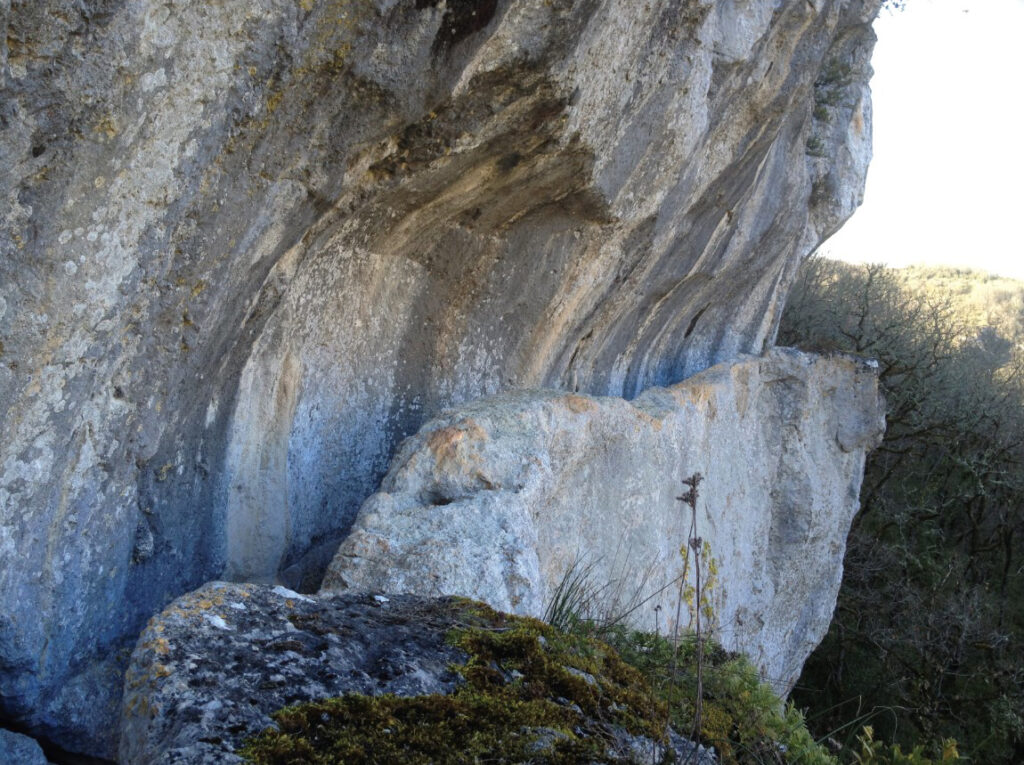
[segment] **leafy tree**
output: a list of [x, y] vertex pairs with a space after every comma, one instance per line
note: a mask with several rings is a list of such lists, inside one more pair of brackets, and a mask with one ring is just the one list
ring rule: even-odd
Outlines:
[[[1024, 366], [1019, 349], [1024, 338], [1012, 309], [1024, 285], [1009, 285], [1002, 300], [1008, 309], [997, 323], [965, 298], [984, 277], [968, 272], [946, 279], [945, 289], [935, 289], [925, 270], [899, 271], [878, 265], [858, 266], [813, 257], [803, 265], [782, 321], [779, 342], [821, 352], [848, 352], [876, 359], [887, 406], [887, 432], [881, 447], [867, 459], [860, 512], [851, 531], [837, 612], [827, 637], [808, 662], [794, 695], [799, 705], [808, 706], [811, 726], [846, 743], [846, 752], [856, 752], [859, 727], [869, 721], [879, 737], [912, 749], [917, 742], [932, 742], [937, 757], [942, 739], [957, 738], [964, 753], [981, 762], [1024, 762], [1024, 552], [1019, 547], [1024, 534]], [[949, 289], [954, 281], [966, 289]]]

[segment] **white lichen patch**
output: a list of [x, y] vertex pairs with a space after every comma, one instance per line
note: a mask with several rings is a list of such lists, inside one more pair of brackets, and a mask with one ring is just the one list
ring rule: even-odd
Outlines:
[[214, 627], [223, 630], [230, 630], [231, 628], [224, 618], [216, 614], [204, 613], [203, 616], [204, 620]]

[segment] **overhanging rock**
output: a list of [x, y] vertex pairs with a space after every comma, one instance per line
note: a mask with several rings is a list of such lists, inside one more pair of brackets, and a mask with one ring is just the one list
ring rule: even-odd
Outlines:
[[73, 750], [113, 755], [112, 736], [129, 645], [148, 618], [175, 597], [213, 578], [285, 583], [312, 590], [363, 500], [375, 490], [400, 440], [446, 407], [505, 390], [535, 386], [627, 397], [771, 345], [784, 297], [800, 258], [838, 227], [859, 202], [870, 151], [869, 59], [878, 0], [252, 0], [0, 0], [0, 581], [0, 716]]
[[[849, 357], [820, 357], [778, 348], [765, 356], [720, 365], [672, 387], [649, 390], [633, 401], [543, 391], [506, 394], [473, 403], [434, 419], [402, 446], [379, 492], [367, 500], [328, 570], [323, 589], [468, 596], [515, 613], [540, 616], [567, 574], [585, 572], [589, 607], [647, 630], [673, 630], [684, 564], [679, 550], [696, 534], [706, 542], [704, 577], [718, 570], [707, 590], [713, 634], [725, 647], [746, 653], [780, 692], [787, 692], [830, 622], [840, 582], [846, 535], [857, 508], [865, 451], [877, 445], [885, 425], [874, 367]], [[680, 479], [702, 473], [694, 534], [689, 509], [678, 498], [685, 490]], [[692, 609], [683, 603], [680, 628], [688, 629]], [[685, 586], [695, 585], [692, 562]]]

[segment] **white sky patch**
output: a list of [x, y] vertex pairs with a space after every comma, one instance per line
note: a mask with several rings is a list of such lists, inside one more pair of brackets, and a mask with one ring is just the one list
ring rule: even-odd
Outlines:
[[1024, 246], [1018, 226], [1024, 217], [1024, 43], [1024, 0], [908, 0], [904, 12], [883, 12], [874, 26], [879, 39], [873, 59], [874, 157], [869, 170], [864, 204], [840, 232], [820, 248], [825, 255], [857, 262], [883, 262], [895, 266], [923, 263], [965, 266], [1024, 279]]

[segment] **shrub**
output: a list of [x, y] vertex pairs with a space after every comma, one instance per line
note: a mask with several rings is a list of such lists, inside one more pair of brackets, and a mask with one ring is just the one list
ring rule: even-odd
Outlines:
[[[864, 752], [862, 725], [871, 722], [873, 751], [888, 741], [922, 757], [941, 758], [944, 739], [954, 737], [977, 762], [1024, 762], [1024, 672], [1020, 664], [1024, 631], [1024, 554], [1019, 547], [1024, 531], [1024, 401], [1019, 310], [1014, 309], [1024, 290], [1001, 281], [997, 291], [987, 276], [943, 269], [893, 270], [880, 265], [856, 266], [812, 257], [802, 267], [780, 326], [779, 342], [821, 352], [848, 352], [877, 359], [887, 407], [887, 431], [881, 447], [868, 457], [861, 494], [861, 512], [851, 528], [836, 615], [824, 642], [808, 661], [793, 697], [810, 711], [813, 729], [842, 739], [844, 752]], [[991, 303], [983, 312], [973, 296], [1002, 294], [1006, 312]]]

